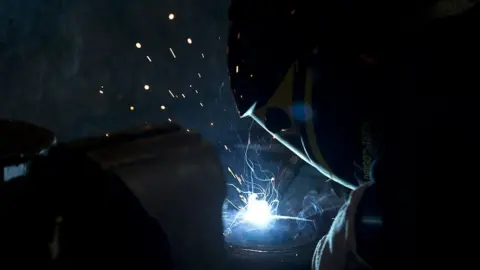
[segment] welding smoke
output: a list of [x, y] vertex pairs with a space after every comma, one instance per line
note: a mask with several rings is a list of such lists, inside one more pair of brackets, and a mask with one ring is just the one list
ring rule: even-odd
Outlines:
[[298, 217], [301, 219], [296, 221], [300, 230], [304, 228], [306, 223], [303, 219], [309, 219], [317, 215], [322, 215], [328, 212], [336, 211], [344, 204], [344, 200], [335, 195], [332, 189], [329, 188], [322, 192], [318, 192], [314, 190], [309, 191], [304, 197], [303, 200], [302, 210], [298, 213]]

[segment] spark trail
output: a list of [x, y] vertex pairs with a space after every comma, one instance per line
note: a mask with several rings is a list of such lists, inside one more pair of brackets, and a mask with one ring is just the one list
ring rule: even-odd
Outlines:
[[278, 214], [279, 198], [279, 194], [275, 184], [275, 175], [271, 172], [262, 168], [262, 166], [248, 157], [248, 153], [250, 149], [251, 142], [249, 133], [247, 146], [244, 151], [244, 156], [245, 168], [243, 174], [237, 175], [229, 166], [228, 170], [232, 177], [236, 180], [236, 184], [228, 183], [228, 187], [234, 189], [238, 195], [239, 203], [234, 203], [232, 200], [226, 199], [226, 202], [235, 208], [235, 214], [228, 213], [224, 213], [224, 216], [233, 216], [228, 222], [224, 234], [227, 235], [240, 225], [245, 224], [251, 225], [257, 228], [268, 229], [275, 225], [275, 220], [284, 219], [302, 221], [311, 221], [311, 220], [294, 216], [286, 216]]

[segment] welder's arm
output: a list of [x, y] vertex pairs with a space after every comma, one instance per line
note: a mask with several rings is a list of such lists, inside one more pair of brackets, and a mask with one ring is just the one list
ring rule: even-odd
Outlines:
[[416, 269], [416, 227], [415, 182], [404, 183], [404, 174], [399, 173], [398, 166], [402, 156], [397, 151], [394, 159], [383, 158], [380, 162], [376, 162], [373, 168], [373, 178], [377, 182], [364, 184], [352, 192], [350, 198], [339, 212], [329, 232], [319, 243], [314, 254], [312, 269]]
[[316, 247], [312, 261], [312, 269], [317, 270], [340, 270], [347, 269], [358, 270], [371, 268], [364, 259], [362, 259], [357, 250], [357, 238], [356, 234], [357, 230], [357, 212], [365, 193], [372, 186], [369, 184], [365, 184], [352, 192], [350, 198], [339, 211], [327, 235], [323, 237]]

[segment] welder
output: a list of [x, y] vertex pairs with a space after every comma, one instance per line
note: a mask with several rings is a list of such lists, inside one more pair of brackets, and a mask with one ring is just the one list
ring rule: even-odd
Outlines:
[[[449, 154], [473, 141], [465, 137], [465, 124], [473, 122], [478, 99], [463, 98], [479, 90], [476, 79], [480, 45], [477, 37], [478, 9], [474, 1], [402, 1], [398, 3], [383, 1], [265, 1], [239, 0], [233, 2], [230, 11], [230, 33], [227, 52], [231, 85], [240, 115], [252, 118], [301, 158], [337, 183], [337, 193], [346, 193], [351, 197], [340, 211], [329, 233], [318, 244], [312, 263], [315, 269], [415, 269], [416, 169], [418, 158], [424, 166], [445, 157], [450, 168], [457, 168], [457, 160], [448, 158]], [[164, 205], [172, 204], [171, 198], [180, 197], [166, 189], [162, 195], [150, 194], [141, 202], [133, 193], [149, 192], [149, 187], [130, 187], [104, 167], [121, 166], [124, 174], [130, 172], [122, 166], [134, 160], [129, 152], [151, 164], [151, 143], [178, 136], [158, 136], [147, 131], [100, 138], [82, 143], [81, 151], [72, 145], [56, 144], [52, 133], [30, 125], [1, 121], [0, 129], [0, 146], [0, 164], [4, 171], [0, 185], [0, 236], [2, 268], [47, 267], [57, 255], [54, 247], [58, 241], [64, 250], [61, 266], [82, 269], [93, 267], [132, 269], [146, 268], [165, 269], [170, 265], [169, 246], [162, 228], [142, 206], [157, 199]], [[206, 221], [199, 230], [212, 239], [193, 243], [178, 241], [191, 252], [204, 251], [211, 259], [216, 252], [213, 243], [222, 244], [221, 234], [211, 229], [218, 225], [221, 230], [220, 210], [225, 190], [215, 164], [211, 170], [217, 189], [211, 193], [197, 192], [195, 196], [209, 195], [211, 206], [193, 207], [189, 202], [182, 205], [200, 213]], [[184, 149], [190, 156], [188, 168], [194, 173], [197, 167], [207, 168], [204, 148], [195, 156]], [[70, 234], [59, 234], [71, 239], [55, 241], [55, 223], [69, 225], [62, 227]], [[434, 179], [452, 180], [450, 170], [442, 170], [442, 176]], [[171, 159], [154, 156], [168, 166], [177, 166]], [[41, 141], [30, 148], [29, 139], [41, 137]], [[441, 147], [454, 140], [457, 147]], [[162, 148], [172, 145], [172, 141], [161, 143]], [[465, 170], [455, 170], [458, 179]], [[189, 170], [178, 170], [177, 178]], [[196, 269], [215, 269], [212, 265]], [[166, 132], [182, 133], [176, 129]], [[129, 175], [141, 172], [138, 168]], [[462, 168], [476, 168], [465, 164]], [[462, 149], [473, 148], [473, 143]]]
[[[469, 100], [478, 87], [474, 69], [480, 59], [474, 25], [479, 25], [479, 6], [476, 1], [302, 1], [269, 1], [233, 0], [229, 12], [228, 68], [232, 90], [240, 115], [254, 120], [300, 157], [335, 182], [337, 194], [347, 193], [349, 199], [339, 212], [329, 232], [318, 244], [311, 263], [314, 269], [416, 269], [416, 159], [422, 160], [422, 167], [427, 168], [429, 162], [441, 162], [440, 158], [454, 153], [455, 149], [442, 147], [448, 140], [465, 141], [468, 127], [473, 123], [476, 98]], [[448, 172], [443, 172], [439, 179], [447, 179]], [[430, 170], [430, 179], [439, 168]]]

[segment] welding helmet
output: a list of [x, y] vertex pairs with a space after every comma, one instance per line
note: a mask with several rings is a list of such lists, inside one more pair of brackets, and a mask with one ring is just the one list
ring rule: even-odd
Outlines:
[[[323, 10], [313, 9], [308, 6], [310, 1], [257, 1], [243, 0], [232, 2], [229, 12], [229, 36], [227, 49], [228, 69], [231, 88], [239, 114], [243, 117], [250, 117], [296, 154], [316, 168], [327, 177], [344, 186], [354, 190], [360, 180], [370, 181], [369, 171], [373, 161], [370, 145], [370, 125], [368, 119], [372, 113], [369, 109], [374, 92], [367, 83], [375, 58], [365, 53], [366, 43], [349, 43], [352, 38], [362, 33], [356, 33], [357, 27], [347, 27], [341, 19], [349, 14], [338, 17], [331, 11], [340, 8], [332, 6]], [[350, 29], [341, 33], [340, 29]]]
[[[386, 159], [385, 142], [389, 142], [388, 152], [397, 146], [392, 137], [402, 140], [397, 133], [401, 129], [407, 131], [412, 124], [405, 120], [418, 118], [413, 109], [419, 89], [437, 89], [445, 87], [438, 78], [452, 78], [451, 74], [441, 76], [448, 68], [437, 68], [433, 66], [448, 66], [442, 52], [431, 52], [435, 45], [428, 42], [422, 47], [418, 41], [433, 35], [442, 36], [444, 21], [457, 14], [461, 14], [472, 8], [477, 1], [454, 1], [457, 5], [450, 5], [450, 1], [426, 0], [408, 0], [395, 2], [375, 0], [363, 1], [312, 1], [232, 0], [229, 12], [229, 34], [227, 52], [229, 77], [232, 91], [240, 116], [252, 118], [290, 149], [325, 175], [350, 188], [354, 188], [359, 182], [372, 180], [371, 169], [376, 160]], [[476, 12], [471, 12], [468, 18], [475, 16]]]

